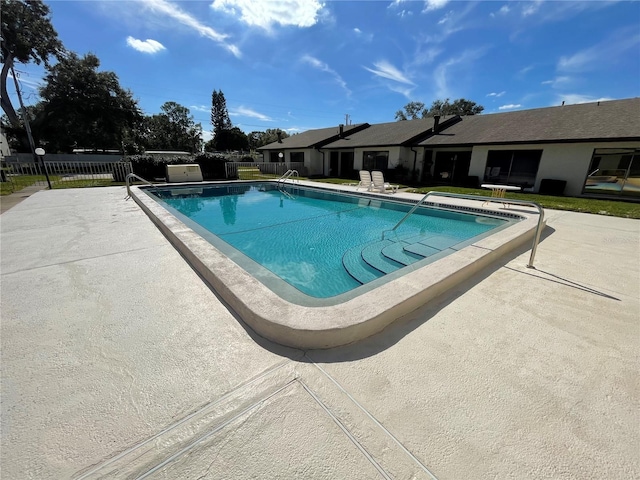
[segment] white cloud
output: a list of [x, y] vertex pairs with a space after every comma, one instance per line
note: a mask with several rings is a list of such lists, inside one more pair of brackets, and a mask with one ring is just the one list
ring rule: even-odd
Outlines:
[[331, 68], [325, 63], [309, 55], [305, 55], [301, 58], [302, 62], [310, 65], [314, 68], [327, 73], [331, 75], [338, 84], [342, 88], [349, 94], [351, 94], [351, 92], [348, 88], [346, 83], [338, 73]]
[[553, 87], [554, 88], [560, 88], [565, 87], [573, 82], [572, 78], [568, 76], [557, 76], [556, 78], [549, 80], [547, 80], [540, 83], [543, 85], [549, 85]]
[[249, 108], [242, 106], [238, 107], [229, 112], [230, 115], [254, 118], [258, 119], [262, 121], [272, 121], [272, 118], [268, 116], [255, 111]]
[[166, 49], [161, 43], [157, 41], [152, 39], [148, 39], [144, 40], [136, 39], [134, 37], [128, 36], [126, 40], [128, 45], [134, 49], [141, 52], [145, 53], [154, 54]]
[[508, 105], [504, 105], [497, 108], [500, 110], [508, 110], [513, 109], [520, 108], [523, 106], [520, 104], [506, 104]]
[[353, 30], [357, 37], [362, 39], [368, 42], [371, 42], [375, 36], [371, 33], [366, 34], [360, 29], [356, 27]]
[[466, 50], [460, 56], [451, 58], [441, 63], [435, 68], [433, 76], [434, 83], [436, 87], [436, 98], [447, 98], [451, 96], [451, 91], [448, 82], [451, 70], [460, 69], [469, 69], [473, 67], [475, 61], [482, 57], [484, 54], [484, 49]]
[[503, 91], [499, 92], [493, 92], [486, 95], [488, 97], [499, 97], [503, 96], [506, 92], [507, 91]]
[[277, 1], [263, 0], [214, 0], [210, 7], [216, 10], [238, 17], [246, 24], [269, 30], [276, 24], [283, 26], [310, 27], [317, 23], [324, 4], [316, 0], [281, 0]]
[[394, 81], [411, 85], [415, 84], [410, 80], [401, 72], [395, 67], [385, 60], [380, 61], [375, 63], [374, 64], [375, 69], [364, 67], [363, 68], [380, 77], [386, 78]]
[[569, 56], [562, 56], [558, 62], [557, 70], [567, 72], [578, 72], [602, 69], [603, 65], [607, 64], [613, 60], [620, 57], [630, 50], [637, 54], [637, 49], [640, 44], [640, 34], [634, 29], [621, 29], [613, 34], [604, 41], [598, 44], [575, 53]]
[[504, 5], [496, 12], [489, 13], [491, 17], [495, 17], [498, 15], [503, 15], [503, 16], [509, 13], [510, 12], [510, 8], [508, 5]]
[[234, 45], [227, 42], [228, 35], [219, 33], [209, 26], [205, 25], [188, 13], [184, 11], [178, 6], [166, 0], [144, 0], [142, 4], [149, 10], [156, 14], [165, 15], [196, 32], [200, 35], [210, 39], [220, 44], [235, 56], [240, 57], [242, 52]]
[[525, 67], [524, 67], [517, 72], [518, 76], [523, 76], [525, 75], [534, 69], [535, 67], [534, 65], [530, 65]]
[[536, 0], [533, 2], [524, 4], [522, 8], [522, 16], [525, 17], [535, 14], [539, 9], [542, 4], [542, 0]]
[[210, 112], [211, 110], [211, 106], [198, 105], [196, 106], [189, 106], [190, 110], [198, 111], [203, 112]]
[[[36, 90], [40, 88], [44, 85], [43, 79], [41, 78], [34, 80], [27, 78], [30, 75], [27, 73], [22, 73], [18, 72], [18, 76], [17, 74], [16, 77], [20, 85], [27, 87], [31, 89]], [[13, 76], [10, 70], [7, 76], [13, 81]]]
[[444, 24], [449, 21], [450, 21], [454, 13], [453, 11], [449, 11], [447, 14], [445, 14], [443, 18], [438, 21], [439, 26], [440, 25]]
[[587, 95], [579, 94], [566, 94], [564, 95], [558, 95], [556, 103], [553, 105], [558, 105], [563, 103], [568, 104], [577, 104], [590, 103], [600, 101], [606, 101], [613, 100], [613, 98], [603, 97], [598, 98]]
[[424, 12], [426, 12], [436, 10], [444, 7], [449, 1], [450, 0], [425, 0], [425, 5], [423, 11]]

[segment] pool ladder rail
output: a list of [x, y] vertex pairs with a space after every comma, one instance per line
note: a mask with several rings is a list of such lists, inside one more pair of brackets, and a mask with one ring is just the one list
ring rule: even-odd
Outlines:
[[145, 179], [134, 173], [130, 173], [126, 176], [125, 180], [127, 192], [127, 196], [124, 200], [131, 198], [130, 181], [132, 179], [137, 179], [137, 180], [149, 185], [153, 185], [153, 183]]
[[290, 169], [277, 180], [277, 187], [280, 192], [290, 199], [294, 199], [295, 197], [285, 190], [283, 187], [287, 179], [291, 179], [292, 182], [296, 180], [299, 184], [299, 175], [297, 170]]
[[279, 185], [286, 182], [286, 180], [291, 179], [292, 181], [296, 181], [299, 182], [299, 174], [297, 170], [290, 169], [277, 180], [277, 185]]
[[[411, 215], [415, 212], [420, 205], [422, 205], [429, 196], [433, 195], [473, 200], [481, 200], [486, 203], [505, 203], [505, 199], [492, 197], [451, 193], [447, 192], [441, 192], [431, 191], [426, 193], [396, 225], [391, 229], [382, 231], [382, 240], [384, 240], [386, 232], [393, 232]], [[529, 262], [526, 268], [534, 268], [534, 260], [541, 233], [544, 223], [544, 209], [536, 202], [511, 199], [507, 199], [509, 204], [519, 205], [533, 207], [538, 210], [539, 217], [533, 241]]]

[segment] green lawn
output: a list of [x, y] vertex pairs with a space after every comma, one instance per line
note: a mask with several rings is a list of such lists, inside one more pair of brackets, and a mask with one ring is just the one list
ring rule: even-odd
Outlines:
[[[0, 182], [0, 195], [6, 195], [20, 191], [24, 188], [38, 183], [48, 189], [45, 175], [20, 175], [11, 177], [9, 182]], [[53, 189], [77, 188], [103, 186], [121, 185], [124, 183], [118, 183], [108, 179], [83, 179], [66, 181], [62, 181], [62, 177], [53, 175], [49, 177]]]
[[[9, 181], [5, 182], [0, 182], [0, 195], [7, 195], [18, 191], [26, 187], [34, 184], [40, 182], [44, 185], [46, 185], [46, 177], [43, 175], [17, 175], [9, 178]], [[52, 183], [60, 179], [58, 177], [49, 177]]]
[[[613, 216], [627, 218], [640, 219], [640, 203], [611, 200], [589, 199], [585, 198], [552, 196], [527, 193], [519, 193], [507, 192], [504, 198], [536, 202], [545, 208]], [[487, 189], [440, 186], [414, 188], [406, 187], [406, 192], [424, 194], [430, 191], [438, 191], [471, 195], [490, 196], [491, 192]], [[329, 178], [315, 180], [324, 183], [341, 184], [358, 183], [354, 180]]]
[[[516, 200], [531, 201], [538, 203], [544, 208], [579, 212], [613, 216], [627, 218], [633, 218], [640, 219], [640, 203], [611, 200], [589, 199], [585, 198], [541, 195], [530, 193], [521, 193], [507, 192], [504, 198], [511, 198]], [[408, 190], [417, 193], [426, 193], [429, 191], [437, 191], [473, 195], [490, 196], [490, 190], [473, 188], [453, 187], [424, 187]]]

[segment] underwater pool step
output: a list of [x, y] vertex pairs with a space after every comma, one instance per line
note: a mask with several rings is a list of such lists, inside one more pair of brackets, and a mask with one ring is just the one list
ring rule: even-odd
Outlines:
[[414, 263], [424, 258], [424, 256], [408, 251], [404, 247], [408, 245], [403, 242], [393, 242], [393, 243], [382, 248], [381, 252], [384, 256], [393, 260], [406, 266]]
[[344, 254], [342, 260], [343, 266], [349, 275], [361, 284], [367, 283], [383, 276], [383, 273], [367, 264], [362, 258], [361, 253], [363, 247], [360, 245], [347, 250]]
[[406, 252], [423, 257], [423, 258], [431, 256], [440, 252], [440, 250], [423, 244], [418, 242], [406, 245], [403, 248]]
[[382, 249], [396, 243], [390, 240], [383, 240], [381, 241], [372, 243], [362, 248], [361, 255], [364, 262], [385, 274], [393, 272], [405, 266], [405, 264], [400, 263], [382, 254]]

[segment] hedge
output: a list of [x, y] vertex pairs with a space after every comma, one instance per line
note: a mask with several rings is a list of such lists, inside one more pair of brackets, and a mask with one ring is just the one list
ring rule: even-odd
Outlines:
[[203, 180], [218, 180], [226, 178], [226, 162], [228, 161], [224, 156], [207, 153], [192, 155], [168, 155], [164, 156], [154, 155], [134, 155], [127, 158], [131, 163], [133, 172], [143, 178], [150, 180], [166, 178], [166, 165], [185, 164], [199, 164], [203, 175]]

